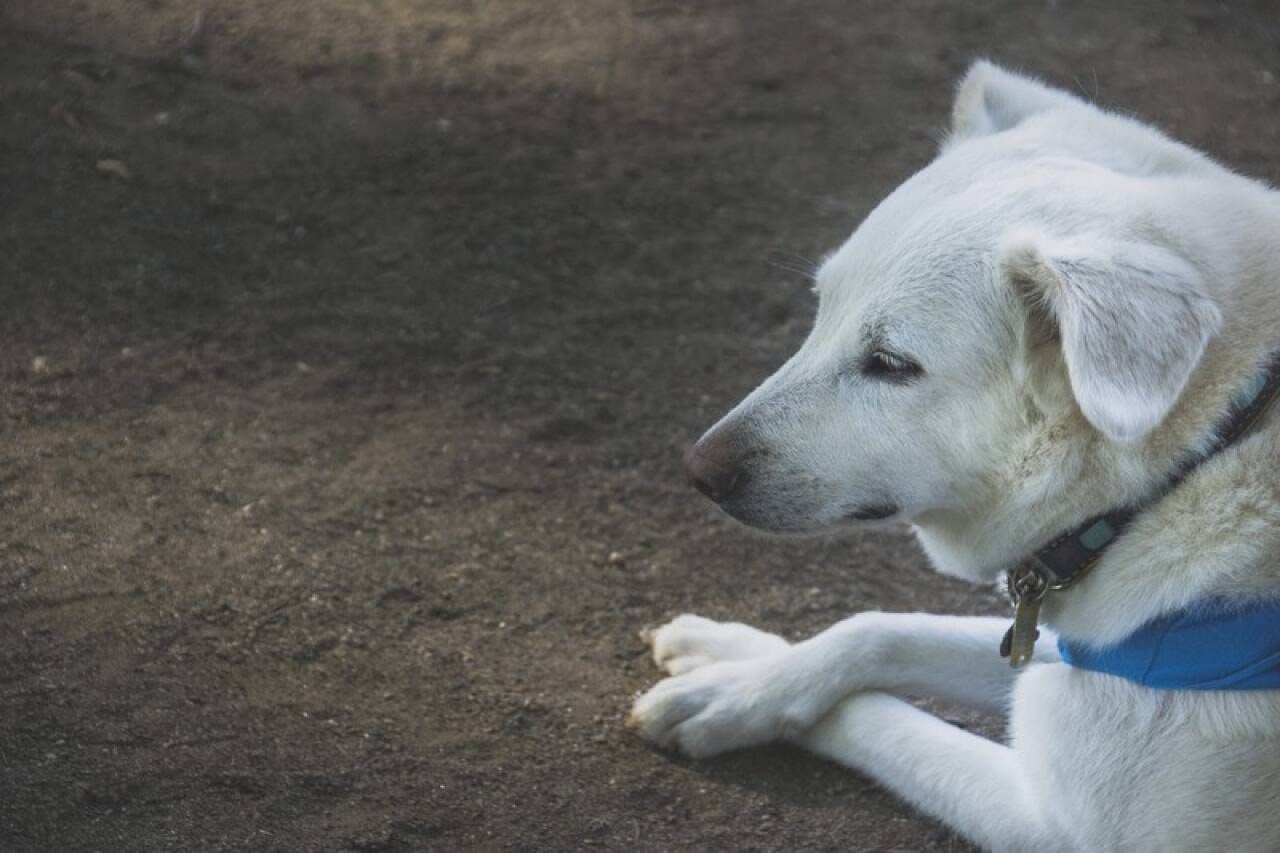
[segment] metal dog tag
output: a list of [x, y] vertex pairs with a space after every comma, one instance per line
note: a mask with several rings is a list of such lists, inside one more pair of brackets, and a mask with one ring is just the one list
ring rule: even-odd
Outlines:
[[1012, 667], [1018, 668], [1031, 660], [1039, 633], [1037, 625], [1043, 595], [1022, 597], [1015, 606], [1014, 622], [1007, 635], [1008, 647], [1007, 653]]
[[1011, 667], [1019, 668], [1032, 659], [1036, 641], [1039, 637], [1038, 618], [1042, 602], [1048, 590], [1048, 584], [1044, 578], [1024, 564], [1011, 572], [1008, 579], [1009, 591], [1015, 605], [1014, 622], [1003, 638], [1000, 651], [1002, 656], [1009, 658]]

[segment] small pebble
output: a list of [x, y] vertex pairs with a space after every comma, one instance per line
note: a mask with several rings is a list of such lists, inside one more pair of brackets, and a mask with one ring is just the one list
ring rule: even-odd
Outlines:
[[97, 161], [96, 166], [98, 172], [106, 176], [121, 179], [128, 179], [131, 173], [127, 165], [122, 160], [116, 159], [104, 159]]

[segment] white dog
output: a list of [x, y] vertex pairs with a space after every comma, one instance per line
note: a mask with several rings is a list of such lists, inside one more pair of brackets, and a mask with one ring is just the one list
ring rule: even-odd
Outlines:
[[[819, 309], [813, 331], [797, 353], [692, 447], [685, 461], [696, 484], [735, 518], [768, 531], [803, 532], [874, 520], [907, 521], [938, 571], [987, 584], [1016, 569], [1019, 632], [1012, 640], [1016, 669], [999, 652], [1009, 619], [867, 612], [796, 645], [747, 626], [684, 616], [649, 634], [657, 664], [671, 675], [635, 702], [631, 722], [648, 740], [699, 757], [783, 738], [869, 775], [981, 846], [998, 850], [1280, 850], [1280, 641], [1280, 543], [1280, 405], [1265, 408], [1276, 388], [1273, 354], [1280, 348], [1280, 196], [1148, 127], [987, 63], [977, 63], [958, 88], [951, 133], [938, 158], [879, 205], [816, 275]], [[1010, 712], [1010, 745], [994, 743], [945, 723], [899, 698], [912, 694]], [[1040, 602], [1040, 642], [1031, 650]]]

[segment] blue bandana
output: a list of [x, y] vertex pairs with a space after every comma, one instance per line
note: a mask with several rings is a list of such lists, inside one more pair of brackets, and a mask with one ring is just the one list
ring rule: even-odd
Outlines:
[[1096, 648], [1059, 639], [1058, 645], [1063, 661], [1078, 668], [1115, 675], [1148, 687], [1169, 689], [1234, 690], [1280, 689], [1280, 601], [1239, 610], [1216, 603], [1179, 611], [1148, 623], [1114, 646]]

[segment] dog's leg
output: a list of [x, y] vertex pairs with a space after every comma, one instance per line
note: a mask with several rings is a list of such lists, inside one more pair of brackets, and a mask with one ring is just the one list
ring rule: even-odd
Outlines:
[[[1005, 709], [1015, 673], [997, 651], [1008, 622], [1003, 619], [871, 612], [857, 615], [808, 640], [789, 646], [780, 638], [739, 625], [723, 625], [694, 617], [681, 617], [651, 635], [657, 661], [669, 671], [683, 673], [659, 683], [635, 703], [630, 721], [645, 737], [661, 745], [676, 746], [696, 757], [800, 735], [844, 698], [858, 691], [877, 689], [912, 695], [924, 695], [990, 709]], [[1043, 636], [1035, 659], [1048, 662], [1058, 659], [1052, 636]]]
[[[1008, 619], [864, 612], [806, 641], [789, 646], [782, 638], [742, 625], [683, 616], [648, 635], [659, 666], [682, 675], [664, 680], [637, 701], [631, 721], [648, 738], [698, 757], [785, 737], [822, 756], [862, 771], [979, 844], [991, 849], [1051, 851], [1065, 844], [1045, 827], [1034, 794], [1013, 750], [952, 726], [883, 691], [928, 696], [1004, 710], [1017, 673], [997, 653]], [[1036, 661], [1057, 660], [1054, 638], [1046, 632], [1038, 644]]]
[[[848, 660], [850, 667], [845, 680], [846, 694], [861, 689], [878, 689], [901, 695], [929, 697], [991, 711], [1006, 711], [1017, 673], [999, 653], [1002, 640], [1011, 623], [1008, 618], [951, 616], [923, 613], [890, 613], [868, 612], [848, 619], [809, 641], [819, 648], [825, 660]], [[1054, 634], [1043, 627], [1034, 658], [1035, 662], [1053, 662], [1059, 659]]]
[[1050, 851], [1070, 849], [1070, 841], [1048, 825], [1043, 806], [1015, 750], [958, 729], [892, 695], [871, 691], [849, 697], [797, 739], [800, 745], [822, 756], [863, 772], [928, 814], [935, 817], [985, 849], [1001, 851]]

